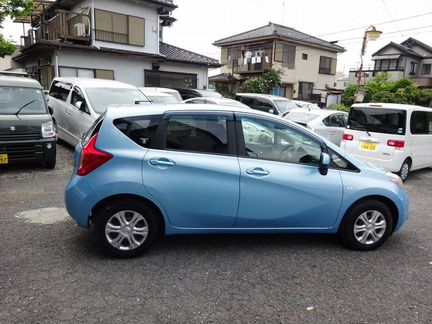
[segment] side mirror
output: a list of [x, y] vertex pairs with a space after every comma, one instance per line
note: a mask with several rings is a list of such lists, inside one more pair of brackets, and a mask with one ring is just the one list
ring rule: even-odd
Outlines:
[[323, 152], [321, 155], [319, 167], [319, 171], [321, 175], [327, 175], [331, 160], [329, 155], [328, 154]]
[[74, 106], [80, 110], [82, 110], [83, 106], [83, 102], [81, 101], [76, 101], [74, 105]]
[[269, 109], [269, 111], [268, 112], [272, 114], [274, 113], [274, 110], [273, 109]]

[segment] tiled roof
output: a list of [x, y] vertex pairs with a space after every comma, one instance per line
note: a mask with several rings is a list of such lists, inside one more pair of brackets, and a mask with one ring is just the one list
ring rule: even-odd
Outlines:
[[222, 73], [214, 76], [209, 77], [209, 82], [234, 82], [238, 81], [238, 79], [234, 77], [230, 74], [226, 73]]
[[406, 46], [397, 43], [391, 42], [376, 52], [372, 54], [372, 57], [375, 56], [379, 55], [379, 53], [388, 47], [393, 47], [397, 49], [403, 53], [404, 54], [416, 57], [420, 57], [422, 56], [410, 48]]
[[177, 7], [173, 2], [173, 0], [146, 0], [153, 3], [160, 4], [166, 6], [172, 7], [173, 8], [177, 8]]
[[424, 49], [432, 54], [432, 47], [418, 40], [411, 37], [408, 38], [408, 39], [401, 43], [401, 45], [411, 48], [416, 45], [423, 48]]
[[221, 66], [218, 61], [212, 58], [199, 54], [189, 51], [160, 41], [160, 54], [164, 55], [168, 61], [172, 61], [179, 62], [194, 64], [203, 65], [211, 67], [219, 67]]
[[310, 35], [304, 33], [297, 30], [293, 28], [288, 27], [269, 22], [269, 24], [258, 28], [235, 35], [218, 40], [214, 42], [214, 45], [221, 46], [241, 41], [257, 39], [268, 37], [280, 37], [288, 39], [295, 41], [299, 41], [313, 45], [324, 47], [339, 52], [343, 52], [346, 50], [342, 47], [334, 44]]

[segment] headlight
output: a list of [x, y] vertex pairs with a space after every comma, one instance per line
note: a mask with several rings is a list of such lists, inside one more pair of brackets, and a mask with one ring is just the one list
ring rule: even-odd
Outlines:
[[56, 136], [56, 134], [53, 122], [51, 121], [50, 121], [42, 124], [41, 129], [42, 136], [43, 138], [47, 138]]
[[389, 172], [386, 172], [386, 174], [390, 180], [399, 186], [402, 187], [403, 183], [402, 179], [397, 175], [393, 173]]

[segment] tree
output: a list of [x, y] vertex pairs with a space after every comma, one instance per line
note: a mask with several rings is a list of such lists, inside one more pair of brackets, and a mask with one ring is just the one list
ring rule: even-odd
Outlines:
[[[7, 17], [15, 18], [21, 16], [26, 16], [30, 13], [33, 8], [34, 4], [32, 0], [0, 0], [0, 28]], [[12, 54], [16, 49], [16, 45], [12, 42], [5, 39], [3, 35], [0, 35], [0, 56], [2, 57]]]
[[281, 77], [283, 73], [281, 70], [270, 69], [270, 70], [259, 76], [254, 77], [249, 79], [245, 81], [240, 88], [240, 92], [263, 93], [269, 93], [271, 89], [281, 84]]

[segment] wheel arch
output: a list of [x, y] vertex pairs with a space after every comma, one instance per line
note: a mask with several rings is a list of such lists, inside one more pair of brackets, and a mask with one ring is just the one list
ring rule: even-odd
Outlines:
[[383, 203], [390, 209], [393, 222], [392, 227], [392, 234], [395, 229], [397, 225], [399, 218], [399, 211], [396, 205], [392, 200], [387, 197], [379, 195], [369, 195], [371, 196], [366, 196], [359, 199], [350, 205], [350, 206], [345, 212], [339, 224], [338, 233], [341, 229], [342, 225], [345, 218], [350, 212], [354, 207], [363, 202], [369, 200], [375, 200], [379, 201]]
[[152, 201], [145, 197], [134, 194], [117, 194], [106, 197], [97, 203], [91, 210], [91, 214], [89, 218], [89, 225], [92, 225], [94, 222], [94, 216], [98, 209], [101, 209], [111, 201], [121, 199], [130, 199], [138, 201], [153, 209], [157, 214], [160, 220], [160, 232], [163, 236], [165, 233], [165, 225], [166, 223], [165, 218], [160, 208]]

